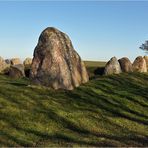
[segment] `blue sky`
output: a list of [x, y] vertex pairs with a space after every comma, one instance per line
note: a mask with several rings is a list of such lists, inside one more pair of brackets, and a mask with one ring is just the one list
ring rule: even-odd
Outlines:
[[148, 2], [136, 2], [119, 1], [113, 2], [109, 1], [103, 2], [99, 1], [87, 2], [89, 1], [61, 2], [56, 2], [46, 1], [42, 2], [36, 1], [26, 1], [22, 2], [14, 1], [10, 2], [0, 2], [0, 56], [5, 58], [20, 57], [22, 60], [26, 57], [32, 57], [34, 49], [37, 43], [39, 35], [46, 27], [51, 26], [55, 27], [68, 34], [71, 39], [76, 50], [84, 60], [99, 60], [104, 61], [108, 60], [113, 56], [120, 58], [126, 56], [133, 60], [136, 56], [141, 55], [145, 55], [144, 51], [140, 51], [139, 47], [148, 37]]

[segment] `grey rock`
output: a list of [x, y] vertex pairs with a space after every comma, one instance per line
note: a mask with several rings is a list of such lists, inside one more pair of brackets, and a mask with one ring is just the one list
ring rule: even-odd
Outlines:
[[25, 77], [24, 69], [24, 65], [23, 64], [20, 64], [16, 65], [12, 65], [10, 66], [9, 75], [11, 78], [15, 78], [16, 79], [20, 78]]
[[124, 57], [118, 60], [120, 64], [122, 72], [133, 72], [132, 64], [128, 58], [126, 57]]
[[11, 61], [11, 65], [15, 65], [22, 64], [20, 59], [18, 58], [12, 58]]
[[105, 75], [118, 74], [122, 72], [120, 65], [116, 57], [112, 57], [107, 63], [105, 66], [104, 72], [104, 76]]
[[26, 58], [23, 63], [23, 64], [25, 68], [26, 69], [30, 69], [31, 67], [32, 62], [32, 58]]
[[138, 56], [133, 63], [133, 71], [136, 72], [142, 72], [140, 73], [144, 72], [147, 72], [147, 67], [145, 59], [141, 56]]
[[47, 27], [41, 34], [39, 38], [39, 40], [34, 52], [34, 57], [32, 63], [30, 75], [30, 78], [34, 83], [43, 85], [51, 87], [55, 89], [62, 89], [71, 90], [75, 88], [73, 87], [78, 87], [80, 84], [85, 83], [89, 80], [87, 72], [85, 66], [84, 62], [83, 62], [78, 54], [74, 49], [71, 41], [68, 36], [64, 33], [55, 28], [51, 27]]
[[10, 65], [9, 63], [8, 65], [2, 57], [0, 57], [0, 73], [3, 74], [7, 73], [9, 71]]

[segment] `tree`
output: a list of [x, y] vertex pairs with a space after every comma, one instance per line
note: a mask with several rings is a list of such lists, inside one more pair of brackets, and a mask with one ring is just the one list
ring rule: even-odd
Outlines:
[[148, 52], [148, 40], [146, 41], [145, 42], [145, 43], [140, 46], [140, 49], [144, 50], [144, 52], [145, 50], [147, 54]]

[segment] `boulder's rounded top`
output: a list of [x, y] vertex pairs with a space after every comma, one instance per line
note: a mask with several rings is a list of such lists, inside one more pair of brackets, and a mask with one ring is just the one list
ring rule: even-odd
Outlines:
[[5, 60], [1, 57], [0, 55], [0, 60]]
[[123, 59], [124, 60], [129, 60], [129, 58], [127, 57], [123, 57], [120, 59], [119, 60]]
[[133, 65], [137, 64], [138, 63], [144, 62], [146, 60], [141, 56], [137, 56], [139, 57], [136, 57], [133, 63]]
[[108, 64], [114, 62], [118, 61], [118, 60], [115, 56], [111, 58], [108, 62]]
[[18, 58], [12, 58], [11, 61], [11, 65], [14, 65], [21, 64], [21, 60]]
[[144, 59], [142, 56], [139, 56], [134, 60], [133, 65], [133, 70], [136, 72], [147, 72], [147, 69], [145, 57]]
[[107, 75], [113, 74], [117, 74], [121, 73], [121, 68], [119, 63], [116, 57], [115, 56], [113, 57], [109, 60], [105, 66], [104, 70], [104, 74]]
[[68, 39], [66, 40], [70, 42], [70, 38], [65, 33], [61, 31], [56, 28], [52, 27], [47, 27], [45, 30], [44, 29], [40, 35], [38, 43], [40, 43], [37, 45], [41, 46], [40, 45], [42, 46], [46, 44], [49, 44], [49, 42], [54, 41], [63, 40]]
[[41, 34], [43, 34], [56, 33], [58, 32], [63, 33], [61, 31], [54, 27], [47, 27], [47, 28], [43, 30]]
[[148, 59], [148, 56], [144, 56], [145, 59]]
[[120, 64], [122, 72], [132, 72], [133, 70], [131, 61], [128, 59], [130, 58], [124, 57], [118, 60]]
[[128, 59], [130, 58], [124, 57], [122, 59], [121, 57], [118, 61], [121, 63], [119, 64], [124, 63], [130, 63], [132, 62]]
[[135, 60], [138, 59], [143, 59], [143, 57], [142, 56], [138, 56], [138, 58], [137, 56]]
[[117, 60], [117, 58], [115, 56], [110, 59], [111, 60]]

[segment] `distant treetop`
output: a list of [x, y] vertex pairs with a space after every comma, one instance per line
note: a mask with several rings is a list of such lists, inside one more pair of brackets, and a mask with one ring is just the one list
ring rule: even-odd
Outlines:
[[145, 50], [148, 55], [148, 40], [146, 40], [145, 43], [140, 46], [140, 49]]

